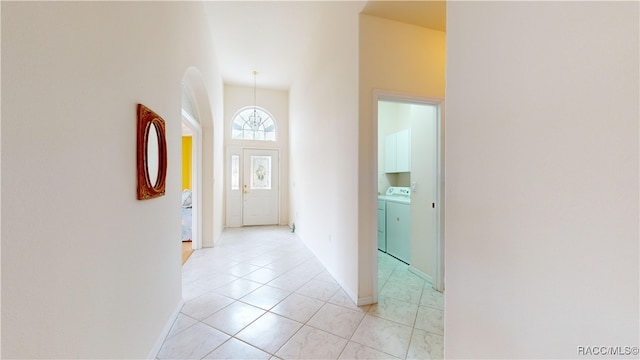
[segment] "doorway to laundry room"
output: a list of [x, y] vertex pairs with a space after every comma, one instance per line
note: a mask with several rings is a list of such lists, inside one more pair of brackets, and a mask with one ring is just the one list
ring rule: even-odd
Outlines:
[[444, 288], [442, 276], [443, 263], [442, 250], [442, 148], [442, 100], [410, 95], [376, 91], [374, 118], [377, 124], [378, 162], [377, 180], [378, 192], [377, 222], [378, 226], [377, 250], [378, 276], [378, 299], [390, 296], [420, 305], [425, 301], [438, 301], [437, 307], [441, 308], [442, 292]]

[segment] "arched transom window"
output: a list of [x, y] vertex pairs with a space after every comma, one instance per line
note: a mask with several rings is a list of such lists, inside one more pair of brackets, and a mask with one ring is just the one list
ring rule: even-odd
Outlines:
[[258, 107], [251, 106], [242, 109], [234, 116], [232, 126], [232, 139], [245, 140], [276, 141], [276, 124], [274, 119], [268, 112], [263, 109]]

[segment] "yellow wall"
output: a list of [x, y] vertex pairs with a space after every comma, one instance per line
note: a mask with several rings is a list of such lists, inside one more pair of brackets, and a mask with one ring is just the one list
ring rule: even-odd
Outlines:
[[182, 189], [191, 189], [191, 172], [192, 164], [191, 166], [192, 152], [192, 136], [183, 136], [182, 139]]

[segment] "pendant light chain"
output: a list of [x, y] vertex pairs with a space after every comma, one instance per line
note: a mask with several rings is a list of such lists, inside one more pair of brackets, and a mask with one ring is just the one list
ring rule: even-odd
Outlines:
[[255, 71], [252, 72], [254, 76], [254, 112], [256, 108], [256, 95], [257, 77], [257, 71], [253, 70]]
[[254, 102], [253, 113], [251, 117], [250, 118], [250, 124], [254, 131], [258, 129], [262, 122], [261, 118], [257, 112], [256, 108], [257, 76], [258, 72], [254, 70], [252, 73], [253, 73], [254, 77]]

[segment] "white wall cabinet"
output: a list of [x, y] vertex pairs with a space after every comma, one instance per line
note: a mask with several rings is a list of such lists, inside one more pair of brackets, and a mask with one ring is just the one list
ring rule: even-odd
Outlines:
[[399, 132], [390, 134], [385, 137], [385, 173], [391, 173], [410, 172], [411, 158], [411, 136], [410, 129], [406, 129]]

